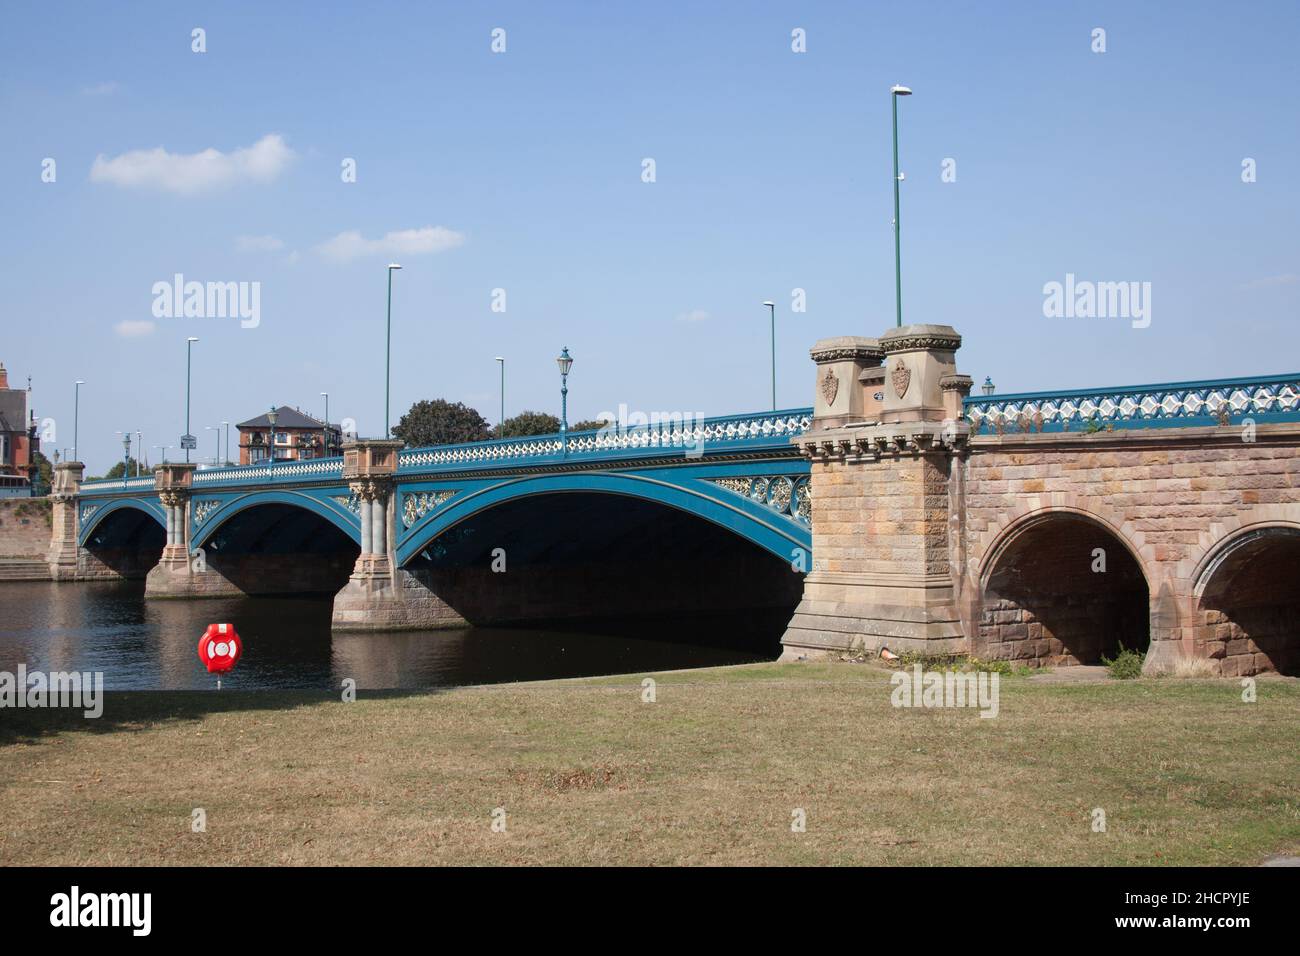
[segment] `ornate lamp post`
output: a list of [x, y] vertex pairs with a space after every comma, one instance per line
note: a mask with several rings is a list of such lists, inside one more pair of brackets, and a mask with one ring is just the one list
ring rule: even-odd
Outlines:
[[130, 473], [129, 465], [130, 457], [130, 450], [132, 440], [130, 430], [123, 432], [124, 459], [123, 460], [123, 486], [125, 489]]
[[268, 459], [268, 475], [273, 467], [275, 456], [275, 426], [278, 415], [273, 405], [268, 412], [269, 431], [268, 429], [268, 447], [267, 451]]
[[995, 390], [995, 386], [990, 376], [986, 376], [985, 382], [981, 386], [981, 390], [984, 395], [987, 396], [994, 394]]
[[573, 361], [566, 346], [556, 360], [562, 379], [562, 405], [561, 428], [562, 455], [567, 457], [567, 377], [570, 371]]
[[897, 100], [899, 96], [911, 96], [912, 90], [904, 86], [896, 85], [891, 88], [892, 118], [893, 122], [894, 218], [896, 272], [896, 325], [901, 328], [901, 264], [900, 237], [901, 227], [899, 209], [899, 184], [903, 177], [899, 174], [898, 146]]

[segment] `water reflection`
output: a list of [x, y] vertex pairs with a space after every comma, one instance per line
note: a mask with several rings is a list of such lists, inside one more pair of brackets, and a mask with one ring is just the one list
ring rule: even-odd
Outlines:
[[0, 583], [0, 670], [13, 671], [20, 662], [30, 669], [102, 671], [110, 689], [205, 689], [216, 685], [197, 659], [196, 643], [209, 622], [232, 622], [244, 640], [244, 655], [236, 671], [223, 678], [223, 686], [243, 689], [339, 687], [344, 678], [354, 678], [361, 689], [411, 688], [605, 674], [770, 660], [776, 656], [784, 619], [781, 614], [651, 622], [607, 622], [578, 629], [481, 628], [450, 631], [331, 635], [329, 625], [331, 602], [329, 596], [216, 598], [197, 601], [144, 600], [142, 583]]

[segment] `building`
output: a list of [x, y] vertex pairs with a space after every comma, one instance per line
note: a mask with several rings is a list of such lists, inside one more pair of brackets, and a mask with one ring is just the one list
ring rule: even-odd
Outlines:
[[[264, 461], [268, 458], [267, 449], [273, 448], [273, 460], [303, 460], [340, 454], [341, 430], [340, 425], [324, 423], [303, 413], [297, 408], [282, 406], [272, 411], [238, 424], [239, 446], [239, 464], [244, 465]], [[269, 441], [274, 428], [274, 441]], [[274, 414], [274, 425], [270, 419]]]
[[0, 497], [26, 496], [32, 494], [32, 483], [36, 476], [35, 456], [39, 449], [39, 440], [36, 422], [29, 408], [30, 389], [10, 388], [7, 371], [0, 362]]

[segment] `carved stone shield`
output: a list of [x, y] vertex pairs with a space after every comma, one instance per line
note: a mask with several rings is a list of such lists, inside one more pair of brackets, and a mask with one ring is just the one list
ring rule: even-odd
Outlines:
[[821, 391], [824, 399], [828, 406], [833, 404], [837, 395], [839, 382], [838, 377], [834, 374], [833, 370], [828, 367], [821, 381]]
[[899, 360], [895, 365], [891, 373], [891, 379], [897, 398], [902, 399], [906, 393], [910, 384], [911, 372], [909, 368]]

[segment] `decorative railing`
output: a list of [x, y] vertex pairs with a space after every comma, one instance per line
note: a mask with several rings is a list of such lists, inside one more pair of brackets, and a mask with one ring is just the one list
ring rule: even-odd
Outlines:
[[[771, 412], [703, 418], [673, 418], [634, 428], [609, 427], [568, 433], [567, 440], [557, 434], [408, 449], [399, 452], [398, 474], [424, 473], [465, 468], [557, 464], [573, 459], [687, 455], [708, 452], [786, 446], [789, 438], [805, 431], [811, 424], [812, 408], [799, 408]], [[216, 486], [329, 480], [342, 478], [342, 457], [334, 457], [195, 470], [191, 480], [194, 487], [215, 490]], [[153, 476], [135, 479], [83, 482], [81, 493], [103, 493], [154, 487]]]
[[1259, 422], [1300, 421], [1300, 374], [1052, 392], [978, 396], [965, 399], [965, 414], [976, 433], [1056, 432], [1163, 427], [1185, 427], [1237, 423], [1247, 417]]
[[404, 450], [399, 455], [399, 473], [461, 467], [531, 465], [607, 456], [615, 458], [638, 455], [679, 455], [702, 451], [785, 444], [789, 438], [805, 431], [811, 424], [812, 408], [801, 408], [764, 413], [706, 418], [674, 418], [630, 429], [612, 425], [601, 429], [567, 433], [567, 443], [560, 434], [527, 437]]
[[103, 479], [82, 482], [80, 487], [84, 490], [88, 488], [95, 488], [108, 491], [125, 489], [129, 490], [145, 488], [151, 489], [155, 487], [155, 477], [151, 475], [128, 478], [124, 482], [123, 478]]

